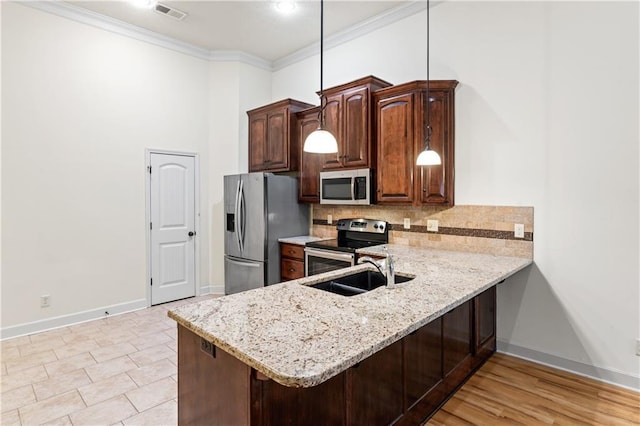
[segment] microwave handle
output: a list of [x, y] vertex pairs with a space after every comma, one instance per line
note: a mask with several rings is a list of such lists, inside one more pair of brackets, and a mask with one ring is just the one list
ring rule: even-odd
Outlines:
[[351, 200], [356, 200], [356, 196], [355, 192], [356, 190], [356, 177], [352, 177], [351, 182]]

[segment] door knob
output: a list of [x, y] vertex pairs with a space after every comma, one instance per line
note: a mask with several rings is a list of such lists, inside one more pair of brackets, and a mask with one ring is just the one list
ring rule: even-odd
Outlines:
[[192, 231], [191, 230], [188, 234], [189, 237], [193, 237], [195, 234], [196, 233]]

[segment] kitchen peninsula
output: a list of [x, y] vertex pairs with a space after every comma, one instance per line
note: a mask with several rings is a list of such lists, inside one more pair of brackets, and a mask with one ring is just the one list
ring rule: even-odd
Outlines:
[[[390, 244], [388, 250], [395, 260], [397, 273], [415, 278], [392, 289], [382, 287], [354, 297], [345, 297], [309, 287], [328, 278], [374, 268], [366, 264], [313, 276], [225, 297], [182, 306], [169, 312], [169, 316], [178, 322], [178, 415], [181, 424], [418, 424], [429, 415], [474, 371], [495, 351], [495, 285], [532, 263], [531, 259], [459, 252], [430, 250]], [[378, 246], [361, 250], [364, 255], [384, 256], [384, 251]]]

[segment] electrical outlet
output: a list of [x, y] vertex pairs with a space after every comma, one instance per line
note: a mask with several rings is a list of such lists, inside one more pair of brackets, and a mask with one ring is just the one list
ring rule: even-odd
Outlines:
[[524, 224], [515, 224], [514, 227], [514, 237], [517, 238], [524, 238]]
[[42, 295], [40, 298], [40, 305], [42, 308], [51, 306], [50, 305], [50, 296], [48, 295]]
[[427, 231], [430, 232], [438, 232], [438, 220], [427, 220]]
[[636, 339], [636, 350], [635, 352], [636, 356], [640, 356], [640, 339]]
[[330, 225], [332, 224], [332, 216], [333, 215], [329, 214], [327, 216], [327, 224]]
[[404, 229], [410, 229], [410, 218], [404, 218], [404, 224], [403, 222]]

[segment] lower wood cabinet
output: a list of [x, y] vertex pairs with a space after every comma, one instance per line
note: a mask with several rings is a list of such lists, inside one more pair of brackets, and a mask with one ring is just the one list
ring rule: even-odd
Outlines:
[[284, 281], [296, 279], [304, 277], [305, 273], [304, 262], [304, 247], [296, 244], [280, 243], [281, 271], [281, 280]]
[[234, 357], [219, 349], [182, 326], [178, 325], [178, 418], [181, 425], [198, 424], [221, 425], [417, 425], [429, 418], [495, 351], [495, 288], [491, 288], [322, 384], [309, 388], [292, 388], [276, 383]]

